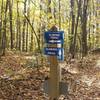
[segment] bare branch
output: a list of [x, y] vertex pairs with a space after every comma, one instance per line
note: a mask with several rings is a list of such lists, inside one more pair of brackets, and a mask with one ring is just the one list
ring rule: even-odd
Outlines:
[[25, 17], [27, 21], [31, 27], [34, 33], [37, 40], [38, 42], [39, 40], [39, 39], [36, 33], [34, 28], [31, 23], [27, 16], [24, 14]]

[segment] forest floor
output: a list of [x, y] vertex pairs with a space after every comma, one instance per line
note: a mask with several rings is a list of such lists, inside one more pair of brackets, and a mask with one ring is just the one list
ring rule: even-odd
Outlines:
[[[5, 56], [0, 58], [0, 100], [49, 100], [49, 97], [44, 93], [43, 88], [42, 88], [45, 77], [49, 75], [49, 69], [47, 66], [47, 62], [44, 58], [44, 62], [41, 67], [40, 65], [41, 64], [37, 65], [39, 62], [40, 64], [39, 59], [40, 57], [36, 57], [38, 58], [38, 61], [35, 57], [28, 54], [21, 54], [12, 52], [8, 52]], [[60, 64], [61, 68], [62, 66], [62, 80], [68, 84], [68, 92], [65, 97], [63, 96], [60, 97], [59, 100], [100, 100], [100, 54], [92, 54], [82, 59], [75, 59], [61, 63]]]

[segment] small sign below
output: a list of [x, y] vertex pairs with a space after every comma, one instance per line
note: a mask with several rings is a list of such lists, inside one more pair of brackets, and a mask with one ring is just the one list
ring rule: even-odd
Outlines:
[[44, 49], [44, 53], [47, 55], [55, 56], [59, 56], [60, 53], [61, 55], [62, 49], [63, 48], [55, 48], [47, 47], [45, 48]]

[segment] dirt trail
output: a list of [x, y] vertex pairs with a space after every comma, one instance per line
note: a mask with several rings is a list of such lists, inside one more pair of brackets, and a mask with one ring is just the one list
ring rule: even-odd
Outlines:
[[93, 55], [91, 56], [86, 58], [81, 61], [77, 61], [77, 60], [72, 62], [72, 63], [65, 65], [66, 64], [62, 64], [62, 66], [65, 70], [64, 75], [63, 75], [66, 80], [68, 84], [68, 92], [67, 99], [70, 100], [100, 100], [100, 57], [97, 56], [99, 55], [95, 56], [97, 55]]
[[[96, 62], [96, 64], [94, 68], [95, 72], [91, 74], [88, 73], [84, 74], [80, 77], [80, 79], [82, 82], [87, 84], [89, 88], [90, 87], [92, 86], [95, 87], [100, 88], [100, 56], [99, 58]], [[91, 67], [90, 71], [92, 69]]]

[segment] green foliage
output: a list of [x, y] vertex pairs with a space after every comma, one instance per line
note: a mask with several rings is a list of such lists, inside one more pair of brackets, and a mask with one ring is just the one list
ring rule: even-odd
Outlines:
[[[71, 17], [71, 7], [70, 0], [60, 0], [60, 12], [59, 9], [59, 0], [51, 0], [51, 2], [48, 6], [48, 0], [27, 0], [26, 6], [26, 10], [27, 10], [25, 15], [29, 17], [28, 18], [34, 29], [34, 33], [32, 29], [27, 20], [26, 21], [27, 26], [28, 24], [28, 28], [29, 29], [25, 28], [25, 38], [27, 37], [26, 34], [28, 29], [28, 50], [30, 50], [32, 47], [34, 51], [37, 47], [37, 43], [38, 45], [36, 38], [34, 34], [35, 31], [36, 34], [41, 41], [40, 42], [40, 46], [42, 42], [41, 42], [43, 39], [43, 33], [44, 31], [49, 29], [54, 25], [56, 24], [59, 28], [59, 21], [61, 24], [61, 29], [64, 30], [65, 33], [66, 47], [69, 47], [70, 45], [70, 37], [74, 37], [71, 33], [71, 26], [72, 22]], [[21, 49], [22, 47], [22, 40], [23, 22], [24, 18], [25, 20], [24, 11], [24, 1], [26, 0], [13, 0], [12, 5], [12, 17], [14, 40], [14, 47], [17, 49], [15, 44], [18, 42], [16, 41], [21, 39]], [[94, 43], [99, 42], [96, 44], [100, 44], [100, 41], [96, 41], [98, 40], [94, 38], [97, 36], [96, 33], [100, 33], [99, 28], [97, 28], [97, 22], [99, 25], [99, 9], [96, 7], [100, 5], [94, 0], [90, 0], [89, 2], [88, 9], [88, 14], [87, 33], [90, 34], [90, 38], [91, 39], [87, 38], [88, 42], [88, 44], [95, 45]], [[7, 25], [6, 29], [7, 31], [6, 36], [7, 34], [7, 45], [8, 45], [7, 49], [10, 45], [10, 28], [9, 9], [7, 8], [8, 9], [7, 12], [6, 21]], [[80, 33], [82, 32], [81, 28], [82, 22], [81, 24], [81, 19], [79, 16], [79, 24], [77, 30], [77, 35], [81, 40], [81, 35]], [[4, 20], [5, 9], [6, 5], [6, 0], [3, 0], [3, 4], [4, 3], [2, 11], [1, 12], [1, 8], [0, 8], [0, 12], [2, 16], [2, 20]], [[75, 2], [75, 7], [74, 5], [73, 11], [75, 15], [75, 26], [76, 24], [76, 20], [78, 9], [78, 5], [76, 1]], [[0, 7], [2, 6], [2, 0], [0, 0]], [[18, 34], [17, 32], [18, 26], [20, 29]], [[48, 8], [52, 9], [51, 10], [51, 12], [48, 12]], [[16, 18], [18, 17], [17, 15], [19, 11], [19, 19]], [[21, 35], [17, 37], [19, 38], [17, 39], [16, 40], [17, 35]], [[80, 42], [79, 41], [77, 38], [76, 42]], [[17, 7], [17, 2], [18, 4], [18, 10]], [[19, 24], [17, 24], [17, 19], [18, 21]], [[33, 38], [30, 37], [32, 37], [32, 33], [33, 34]], [[25, 44], [27, 41], [27, 40], [25, 40]], [[78, 43], [78, 44], [79, 45], [81, 43]], [[4, 24], [3, 21], [2, 24]], [[22, 36], [21, 37], [21, 38], [18, 37]], [[83, 3], [82, 6], [83, 8]], [[89, 31], [90, 28], [90, 33]], [[42, 45], [41, 48], [43, 47]], [[80, 0], [76, 0], [78, 1]], [[97, 12], [97, 16], [96, 14]], [[1, 15], [0, 17], [1, 19]], [[94, 25], [94, 29], [93, 27]], [[92, 47], [94, 47], [93, 45]]]

